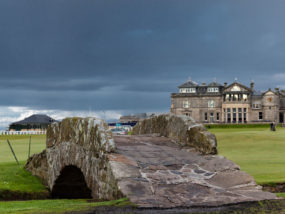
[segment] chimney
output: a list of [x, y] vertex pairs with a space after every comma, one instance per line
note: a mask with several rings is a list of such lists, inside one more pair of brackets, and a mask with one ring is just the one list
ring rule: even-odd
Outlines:
[[254, 88], [254, 81], [252, 80], [250, 84], [250, 88], [253, 92]]
[[224, 87], [227, 87], [227, 82], [224, 82]]

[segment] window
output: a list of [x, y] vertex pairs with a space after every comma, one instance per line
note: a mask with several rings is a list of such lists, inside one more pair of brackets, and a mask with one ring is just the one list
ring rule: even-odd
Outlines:
[[223, 111], [224, 109], [224, 122], [226, 122], [226, 109], [224, 107]]
[[263, 118], [263, 113], [261, 112], [259, 112], [259, 120], [262, 120]]
[[196, 93], [196, 88], [180, 88], [179, 92], [180, 90], [180, 93]]
[[218, 111], [216, 114], [216, 120], [219, 121], [220, 119], [220, 113]]
[[204, 115], [204, 120], [207, 121], [208, 120], [208, 116], [206, 111]]
[[231, 123], [231, 109], [229, 108], [227, 108], [227, 122], [230, 123]]
[[215, 101], [213, 100], [209, 100], [208, 103], [208, 107], [210, 108], [214, 108], [215, 106]]
[[226, 101], [230, 101], [230, 95], [228, 94], [226, 94], [225, 99]]
[[214, 113], [212, 111], [210, 114], [210, 123], [213, 123], [214, 121]]
[[233, 123], [236, 123], [237, 120], [236, 115], [236, 108], [233, 108]]
[[188, 100], [184, 100], [183, 103], [183, 108], [189, 108], [190, 106], [190, 102]]
[[219, 92], [219, 88], [213, 87], [209, 87], [207, 90], [207, 92]]
[[239, 123], [242, 123], [242, 108], [238, 108], [238, 119]]
[[252, 103], [252, 108], [255, 109], [260, 109], [261, 108], [261, 104], [255, 103], [253, 105]]
[[243, 94], [243, 100], [246, 101], [247, 101], [248, 97], [248, 95], [247, 94]]
[[240, 94], [238, 94], [238, 101], [241, 101], [242, 99], [242, 95]]
[[244, 108], [244, 121], [246, 124], [247, 120], [247, 108]]

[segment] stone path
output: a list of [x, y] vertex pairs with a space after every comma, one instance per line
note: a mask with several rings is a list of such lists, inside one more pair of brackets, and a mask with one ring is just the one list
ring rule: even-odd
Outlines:
[[202, 156], [190, 149], [182, 149], [172, 143], [170, 139], [162, 137], [140, 136], [117, 136], [114, 138], [116, 146], [116, 152], [108, 155], [113, 173], [118, 181], [119, 189], [134, 203], [142, 207], [158, 207], [169, 208], [174, 207], [215, 206], [250, 201], [268, 200], [277, 198], [274, 194], [262, 191], [260, 186], [257, 185], [252, 177], [244, 172], [239, 170], [239, 166], [230, 161], [225, 158], [218, 156]]

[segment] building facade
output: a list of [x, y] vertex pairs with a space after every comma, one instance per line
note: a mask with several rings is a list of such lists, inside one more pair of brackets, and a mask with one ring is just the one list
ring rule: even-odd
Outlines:
[[236, 81], [229, 85], [225, 82], [223, 86], [215, 81], [209, 84], [204, 83], [200, 85], [191, 80], [190, 80], [179, 86], [179, 93], [171, 93], [171, 107], [170, 112], [179, 115], [187, 115], [193, 117], [197, 122], [204, 123], [231, 123], [235, 124], [242, 123], [267, 123], [269, 122], [284, 123], [285, 113], [285, 91], [281, 90], [281, 91], [277, 88], [274, 90], [269, 89], [263, 93], [254, 91], [254, 84], [252, 81], [248, 87]]

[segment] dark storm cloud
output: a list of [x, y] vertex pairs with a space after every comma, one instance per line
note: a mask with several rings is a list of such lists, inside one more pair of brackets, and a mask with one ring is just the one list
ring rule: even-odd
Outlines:
[[178, 86], [190, 77], [199, 82], [211, 82], [215, 76], [219, 82], [230, 82], [237, 76], [241, 82], [248, 84], [251, 79], [255, 79], [257, 87], [265, 89], [277, 85], [284, 87], [284, 75], [277, 79], [285, 70], [284, 58], [285, 48], [285, 2], [277, 0], [273, 1], [259, 0], [240, 1], [228, 0], [223, 1], [201, 0], [192, 1], [186, 0], [175, 1], [171, 0], [151, 1], [127, 0], [100, 1], [92, 0], [81, 1], [75, 0], [52, 0], [46, 1], [24, 0], [1, 0], [0, 5], [0, 105], [28, 106], [32, 107], [85, 110], [89, 107], [100, 110], [104, 109], [119, 110], [168, 110], [170, 101], [170, 93], [176, 91]]

